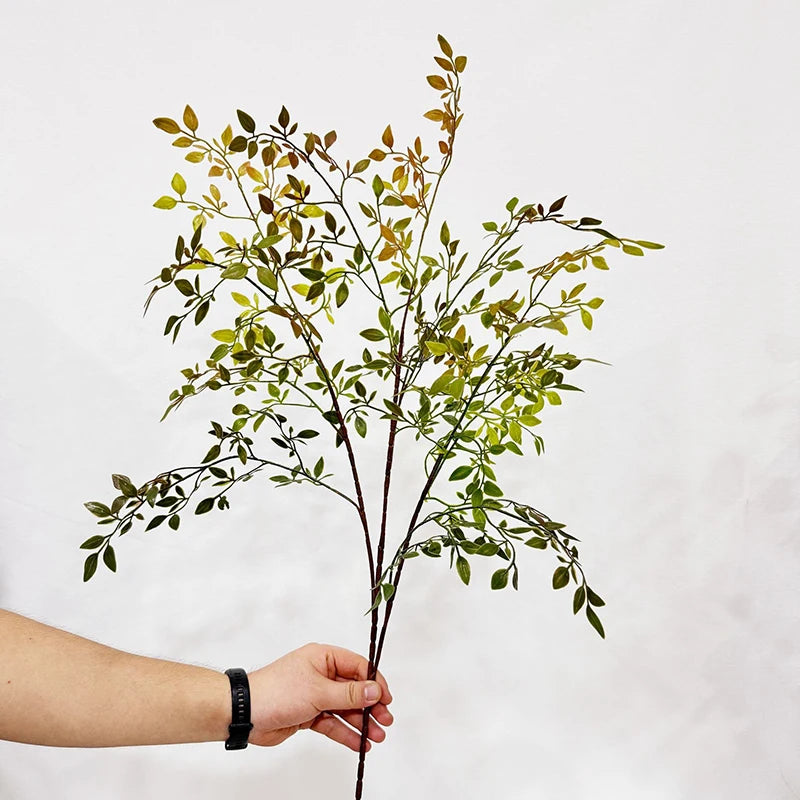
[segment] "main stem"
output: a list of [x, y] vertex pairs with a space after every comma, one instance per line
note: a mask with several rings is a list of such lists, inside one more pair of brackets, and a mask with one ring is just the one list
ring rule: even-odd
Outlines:
[[[390, 423], [385, 470], [381, 524], [371, 598], [374, 605], [381, 590], [380, 579], [382, 574], [388, 513], [388, 500], [398, 417], [392, 416]], [[363, 710], [361, 738], [355, 792], [355, 800], [361, 800], [363, 789], [363, 780], [370, 709], [369, 706]], [[412, 291], [410, 290], [405, 308], [400, 333], [396, 358], [393, 402], [399, 406], [402, 400], [399, 390], [400, 386], [400, 376], [403, 353], [405, 329], [408, 311], [412, 298]], [[371, 621], [368, 680], [374, 680], [377, 672], [376, 651], [378, 632], [378, 606], [372, 609]]]

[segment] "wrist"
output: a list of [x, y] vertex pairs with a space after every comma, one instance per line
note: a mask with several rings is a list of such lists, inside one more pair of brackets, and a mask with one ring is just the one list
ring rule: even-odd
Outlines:
[[203, 687], [197, 694], [201, 724], [201, 741], [225, 741], [229, 735], [228, 728], [232, 719], [231, 693], [229, 680], [227, 676], [223, 673], [208, 669], [204, 676]]

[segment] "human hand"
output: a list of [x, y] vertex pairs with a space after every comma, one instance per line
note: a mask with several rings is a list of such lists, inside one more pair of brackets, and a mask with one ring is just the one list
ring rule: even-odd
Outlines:
[[249, 743], [262, 746], [273, 746], [279, 744], [301, 729], [311, 729], [323, 734], [355, 751], [359, 751], [364, 707], [371, 706], [368, 730], [368, 740], [380, 742], [387, 736], [381, 725], [392, 725], [393, 717], [387, 706], [392, 697], [384, 677], [378, 671], [375, 681], [366, 681], [369, 665], [365, 658], [349, 650], [329, 645], [308, 644], [291, 652], [272, 663], [248, 674], [251, 699], [251, 720], [254, 726], [249, 737]]

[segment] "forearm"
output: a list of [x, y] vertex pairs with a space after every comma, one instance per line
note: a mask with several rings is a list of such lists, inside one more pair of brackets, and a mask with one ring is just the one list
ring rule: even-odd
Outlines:
[[230, 685], [226, 674], [201, 667], [129, 654], [0, 609], [0, 739], [53, 746], [94, 747], [212, 741], [223, 741], [227, 736], [231, 713]]

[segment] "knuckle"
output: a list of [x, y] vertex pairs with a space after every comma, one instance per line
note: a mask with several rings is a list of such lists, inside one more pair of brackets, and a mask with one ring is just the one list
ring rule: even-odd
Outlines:
[[360, 705], [361, 697], [360, 698], [359, 685], [355, 682], [350, 682], [348, 685], [348, 696], [350, 701], [352, 705]]

